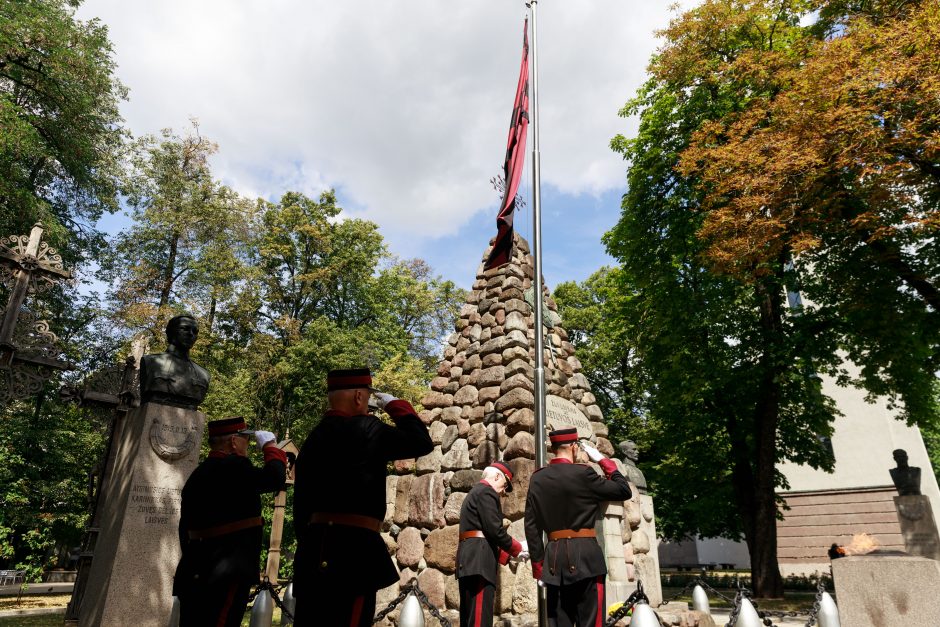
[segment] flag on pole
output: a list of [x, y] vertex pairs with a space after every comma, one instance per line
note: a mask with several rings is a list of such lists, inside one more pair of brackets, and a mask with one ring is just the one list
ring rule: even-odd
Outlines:
[[525, 157], [524, 153], [529, 119], [528, 56], [527, 19], [524, 25], [523, 55], [512, 114], [504, 165], [504, 192], [497, 218], [497, 235], [491, 252], [484, 267], [490, 269], [508, 263], [511, 257], [513, 236], [513, 215], [516, 208], [516, 198]]

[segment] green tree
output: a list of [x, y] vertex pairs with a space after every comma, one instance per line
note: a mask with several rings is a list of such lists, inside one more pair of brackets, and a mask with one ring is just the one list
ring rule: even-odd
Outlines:
[[750, 551], [755, 592], [761, 596], [781, 596], [782, 584], [776, 559], [776, 488], [784, 484], [775, 467], [783, 458], [825, 467], [832, 463], [817, 438], [831, 434], [832, 403], [821, 394], [818, 375], [834, 366], [833, 344], [815, 310], [787, 308], [785, 287], [795, 282], [786, 251], [766, 264], [765, 272], [744, 280], [712, 272], [702, 256], [706, 245], [697, 237], [703, 221], [699, 181], [676, 170], [694, 132], [704, 124], [743, 107], [749, 98], [780, 88], [773, 80], [775, 68], [788, 63], [804, 2], [708, 1], [676, 19], [665, 32], [665, 45], [650, 66], [651, 78], [622, 114], [641, 113], [639, 134], [633, 140], [617, 137], [612, 144], [631, 163], [621, 220], [604, 238], [610, 253], [622, 262], [621, 293], [631, 295], [621, 316], [640, 325], [635, 347], [644, 375], [648, 422], [655, 434], [656, 460], [651, 476], [662, 511], [671, 512], [663, 527], [667, 536], [743, 534]]
[[653, 444], [646, 420], [648, 416], [645, 405], [646, 384], [636, 348], [638, 344], [637, 335], [643, 331], [638, 319], [627, 318], [636, 312], [630, 304], [634, 294], [623, 291], [624, 280], [621, 269], [605, 267], [596, 272], [582, 284], [567, 282], [558, 285], [553, 294], [570, 342], [576, 346], [583, 373], [590, 380], [592, 391], [610, 429], [610, 438], [614, 443], [628, 438], [634, 440], [643, 451], [649, 452]]
[[[870, 50], [879, 38], [870, 29], [897, 27], [893, 35], [912, 56], [898, 92], [902, 110], [920, 97], [915, 86], [931, 86], [930, 54], [920, 57], [929, 27], [921, 24], [922, 41], [893, 21], [911, 13], [905, 9], [888, 16], [886, 3], [710, 0], [676, 18], [663, 33], [665, 43], [650, 65], [651, 78], [621, 113], [642, 116], [637, 138], [616, 137], [612, 144], [630, 163], [621, 221], [604, 239], [610, 252], [623, 263], [619, 290], [624, 296], [620, 318], [640, 326], [635, 348], [646, 386], [647, 425], [655, 435], [656, 460], [650, 472], [668, 536], [727, 534], [739, 530], [749, 546], [755, 590], [760, 596], [779, 596], [783, 590], [776, 562], [775, 489], [788, 487], [774, 467], [784, 459], [828, 469], [832, 461], [818, 439], [830, 435], [834, 403], [820, 392], [820, 373], [902, 402], [908, 419], [926, 421], [935, 415], [936, 325], [927, 287], [909, 280], [916, 273], [927, 280], [936, 273], [929, 235], [919, 246], [913, 275], [897, 271], [909, 260], [900, 229], [880, 254], [859, 235], [859, 217], [883, 200], [877, 185], [897, 191], [910, 183], [930, 198], [929, 176], [889, 179], [904, 167], [880, 167], [876, 142], [849, 159], [863, 164], [859, 180], [847, 161], [826, 161], [816, 139], [826, 136], [826, 115], [834, 115], [846, 132], [833, 131], [832, 155], [842, 158], [853, 139], [847, 128], [867, 115], [858, 101], [840, 114], [818, 92], [853, 94], [859, 59], [885, 59]], [[836, 350], [841, 349], [863, 369], [860, 381], [851, 381]], [[932, 219], [925, 206], [922, 221], [909, 229], [920, 238]], [[931, 122], [910, 114], [923, 143]], [[820, 23], [802, 26], [808, 15], [822, 7]], [[832, 214], [848, 202], [862, 212]], [[881, 133], [857, 128], [855, 138]], [[900, 149], [915, 134], [893, 141]], [[860, 181], [874, 186], [862, 191]]]
[[167, 319], [180, 310], [186, 310], [201, 318], [203, 336], [210, 338], [221, 307], [237, 301], [239, 289], [247, 278], [250, 233], [258, 203], [240, 197], [214, 179], [209, 163], [209, 157], [217, 151], [216, 145], [199, 134], [195, 123], [192, 132], [181, 137], [166, 128], [160, 137], [147, 136], [135, 142], [131, 154], [131, 168], [122, 187], [131, 208], [132, 226], [117, 235], [102, 263], [100, 276], [114, 287], [110, 293], [114, 316], [128, 330], [148, 330], [159, 344], [162, 340], [162, 327]]
[[23, 1], [5, 0], [0, 3], [0, 235], [25, 233], [38, 220], [48, 228], [47, 240], [64, 254], [67, 263], [74, 264], [103, 243], [94, 226], [102, 212], [116, 210], [124, 130], [117, 106], [127, 92], [114, 76], [114, 62], [106, 27], [96, 20], [83, 22], [74, 17], [77, 1], [49, 0]]

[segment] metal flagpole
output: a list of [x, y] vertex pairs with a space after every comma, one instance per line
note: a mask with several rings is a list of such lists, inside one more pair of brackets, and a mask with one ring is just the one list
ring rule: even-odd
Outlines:
[[[534, 397], [535, 423], [535, 463], [536, 469], [543, 467], [546, 463], [545, 433], [546, 435], [545, 396], [543, 315], [540, 203], [540, 161], [539, 136], [538, 71], [537, 42], [537, 0], [529, 0], [528, 5], [531, 12], [531, 75], [530, 79], [531, 109], [530, 121], [531, 125], [533, 181], [532, 185], [533, 203], [533, 234], [532, 251], [535, 275], [533, 282], [535, 359], [534, 370], [535, 393]], [[545, 588], [538, 586], [538, 610], [540, 627], [547, 627], [547, 604]]]

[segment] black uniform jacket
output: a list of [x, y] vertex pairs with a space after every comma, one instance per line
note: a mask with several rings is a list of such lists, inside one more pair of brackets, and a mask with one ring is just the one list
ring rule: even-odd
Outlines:
[[182, 556], [174, 578], [174, 595], [181, 596], [194, 591], [202, 584], [213, 584], [225, 580], [238, 580], [248, 583], [257, 583], [259, 575], [259, 559], [262, 548], [263, 526], [256, 526], [212, 538], [194, 540], [189, 537], [189, 532], [206, 530], [226, 524], [261, 516], [261, 494], [285, 489], [286, 459], [283, 451], [273, 446], [264, 447], [265, 463], [263, 469], [256, 468], [248, 458], [214, 451], [193, 471], [182, 490], [179, 538], [182, 549]]
[[629, 484], [620, 472], [615, 470], [608, 480], [601, 476], [590, 466], [571, 463], [561, 458], [555, 458], [546, 466], [534, 473], [530, 481], [525, 508], [525, 528], [529, 551], [533, 565], [543, 561], [541, 581], [554, 585], [566, 585], [587, 578], [605, 575], [607, 571], [604, 555], [595, 537], [565, 539], [548, 542], [548, 547], [543, 545], [542, 533], [564, 530], [593, 529], [602, 503], [609, 501], [622, 501], [631, 497]]
[[351, 416], [330, 410], [312, 431], [304, 443], [296, 463], [294, 495], [294, 522], [298, 545], [295, 561], [294, 594], [310, 594], [314, 586], [341, 583], [350, 591], [374, 591], [389, 585], [399, 578], [380, 533], [359, 527], [343, 525], [309, 524], [312, 514], [355, 514], [383, 521], [385, 517], [387, 464], [393, 460], [419, 457], [433, 451], [433, 444], [427, 429], [407, 401], [395, 400], [384, 407], [396, 426], [391, 426], [370, 415]]
[[510, 536], [502, 525], [503, 515], [498, 493], [485, 481], [480, 481], [470, 491], [464, 501], [461, 510], [459, 532], [482, 531], [486, 538], [469, 538], [459, 542], [457, 552], [456, 577], [464, 577], [474, 575], [481, 576], [494, 585], [498, 583], [498, 562], [505, 563], [510, 555], [517, 556], [521, 549], [521, 544]]

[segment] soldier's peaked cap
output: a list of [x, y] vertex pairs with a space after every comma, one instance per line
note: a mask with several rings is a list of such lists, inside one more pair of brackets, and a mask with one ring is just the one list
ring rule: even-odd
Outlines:
[[549, 432], [549, 438], [552, 445], [568, 444], [578, 440], [577, 428], [570, 428], [566, 429], [562, 429]]
[[232, 417], [221, 419], [208, 422], [207, 427], [209, 437], [214, 437], [228, 435], [247, 430], [247, 426], [243, 417]]
[[360, 368], [356, 369], [335, 369], [330, 371], [327, 376], [327, 387], [328, 391], [332, 391], [349, 389], [370, 388], [372, 384], [371, 374], [369, 368]]
[[502, 472], [505, 476], [507, 481], [506, 488], [506, 493], [512, 492], [513, 488], [511, 481], [513, 477], [513, 473], [505, 463], [497, 461], [493, 461], [488, 465]]

